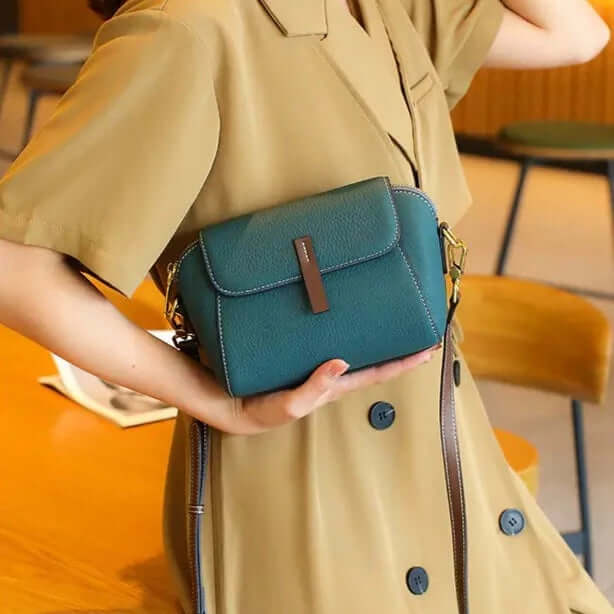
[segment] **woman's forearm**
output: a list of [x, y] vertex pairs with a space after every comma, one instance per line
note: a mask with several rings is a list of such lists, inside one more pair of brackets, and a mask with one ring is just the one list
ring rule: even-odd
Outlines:
[[67, 264], [60, 254], [43, 248], [22, 245], [0, 240], [0, 258], [3, 274], [0, 278], [0, 322], [76, 365], [104, 379], [159, 399], [190, 413], [225, 431], [233, 418], [232, 401], [207, 369], [128, 320], [79, 272]]
[[544, 68], [576, 64], [588, 61], [597, 55], [608, 42], [610, 35], [608, 26], [587, 0], [501, 0], [507, 9], [504, 15], [503, 22], [485, 62], [485, 66], [508, 68]]

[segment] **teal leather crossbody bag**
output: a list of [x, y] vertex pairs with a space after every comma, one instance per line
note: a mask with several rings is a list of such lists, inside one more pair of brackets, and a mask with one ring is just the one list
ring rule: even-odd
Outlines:
[[[435, 207], [423, 190], [413, 187], [392, 185], [388, 177], [379, 176], [342, 186], [328, 191], [256, 211], [203, 227], [196, 238], [168, 267], [165, 315], [175, 330], [174, 344], [197, 360], [203, 350], [213, 374], [231, 397], [242, 397], [301, 385], [323, 361], [339, 357], [350, 364], [346, 373], [412, 354], [443, 342], [440, 415], [442, 441], [454, 541], [457, 590], [460, 613], [467, 613], [464, 502], [454, 408], [454, 370], [460, 365], [454, 359], [450, 325], [459, 297], [459, 285], [466, 253], [465, 245], [456, 238], [445, 223], [439, 223]], [[454, 286], [448, 307], [445, 278], [448, 271]]]
[[442, 342], [446, 319], [445, 257], [435, 208], [424, 192], [412, 187], [392, 186], [387, 177], [375, 177], [318, 194], [233, 218], [201, 228], [198, 238], [170, 265], [167, 289], [167, 318], [176, 330], [176, 346], [200, 344], [218, 381], [231, 396], [246, 396], [300, 385], [320, 363], [339, 356], [350, 364], [349, 372], [426, 349]]

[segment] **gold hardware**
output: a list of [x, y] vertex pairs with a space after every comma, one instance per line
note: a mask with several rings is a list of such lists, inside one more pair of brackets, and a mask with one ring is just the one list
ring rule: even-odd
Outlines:
[[180, 265], [186, 253], [194, 247], [198, 240], [196, 240], [188, 245], [175, 260], [167, 263], [167, 281], [166, 285], [164, 313], [167, 320], [175, 331], [171, 341], [177, 349], [193, 352], [195, 348], [194, 344], [198, 345], [196, 334], [191, 325], [186, 315], [182, 313], [180, 303], [176, 289], [177, 281], [177, 275]]
[[167, 284], [165, 296], [165, 317], [175, 331], [172, 340], [176, 348], [181, 349], [186, 345], [193, 343], [196, 339], [195, 334], [186, 330], [186, 322], [184, 316], [179, 310], [179, 302], [177, 296], [172, 294], [176, 280], [176, 275], [178, 268], [178, 260], [167, 264]]
[[441, 225], [441, 230], [444, 238], [447, 242], [447, 247], [446, 251], [449, 274], [453, 284], [452, 299], [452, 303], [458, 303], [460, 296], [460, 285], [462, 276], [465, 271], [465, 267], [468, 249], [464, 242], [456, 237], [449, 227], [444, 221]]
[[181, 316], [178, 312], [178, 301], [176, 297], [172, 296], [172, 291], [174, 287], [176, 274], [178, 266], [178, 261], [173, 262], [169, 262], [167, 266], [167, 281], [165, 297], [165, 316], [167, 320], [174, 328], [181, 327], [183, 323]]

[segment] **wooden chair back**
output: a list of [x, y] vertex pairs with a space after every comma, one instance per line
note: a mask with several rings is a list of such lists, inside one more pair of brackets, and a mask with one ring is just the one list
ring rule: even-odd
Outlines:
[[541, 283], [492, 275], [465, 275], [462, 284], [462, 299], [458, 308], [457, 317], [461, 330], [461, 349], [474, 376], [559, 393], [577, 400], [602, 403], [606, 392], [612, 346], [610, 325], [603, 313], [585, 298]]

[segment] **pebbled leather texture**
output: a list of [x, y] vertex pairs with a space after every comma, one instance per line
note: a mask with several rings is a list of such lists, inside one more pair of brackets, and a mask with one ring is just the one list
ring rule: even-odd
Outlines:
[[203, 228], [199, 234], [201, 249], [212, 282], [218, 291], [231, 296], [255, 292], [300, 280], [301, 273], [292, 240], [304, 235], [310, 235], [318, 257], [318, 262], [322, 273], [354, 264], [390, 251], [400, 238], [400, 227], [392, 195], [385, 181], [375, 182], [368, 181], [340, 187], [329, 192], [235, 217], [229, 220]]
[[[178, 291], [186, 314], [218, 380], [231, 396], [245, 396], [300, 385], [320, 363], [338, 356], [349, 362], [351, 371], [416, 352], [441, 342], [446, 322], [446, 292], [435, 208], [424, 193], [413, 187], [391, 186], [387, 177], [374, 177], [318, 194], [226, 220], [201, 229], [198, 248], [191, 249], [182, 260], [178, 274]], [[311, 236], [329, 306], [327, 311], [313, 313], [292, 240], [303, 235]]]

